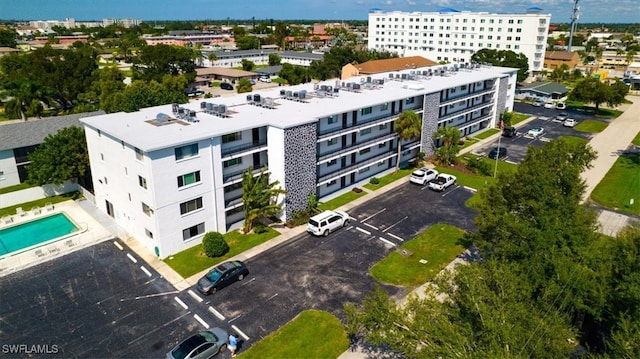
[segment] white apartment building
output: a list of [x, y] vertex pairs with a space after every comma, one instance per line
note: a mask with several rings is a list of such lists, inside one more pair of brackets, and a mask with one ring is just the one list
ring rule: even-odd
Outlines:
[[422, 137], [401, 143], [401, 164], [415, 158], [419, 150], [431, 155], [436, 145], [432, 135], [439, 126], [455, 126], [465, 135], [493, 127], [500, 113], [512, 110], [517, 69], [480, 66], [466, 69], [451, 65], [415, 69], [372, 76], [350, 78], [348, 82], [331, 81], [287, 87], [278, 87], [248, 94], [147, 108], [131, 113], [116, 113], [80, 119], [85, 128], [97, 207], [111, 217], [132, 236], [163, 258], [199, 243], [203, 235], [211, 231], [225, 232], [239, 225], [243, 219], [242, 204], [242, 175], [251, 167], [255, 170], [266, 167], [272, 181], [278, 180], [287, 193], [280, 200], [283, 207], [282, 220], [288, 220], [297, 212], [305, 209], [310, 192], [326, 200], [394, 170], [396, 162], [398, 137], [394, 130], [394, 122], [404, 110], [413, 110], [422, 118]]
[[472, 55], [479, 50], [486, 48], [500, 50], [511, 50], [517, 53], [524, 53], [529, 61], [529, 71], [534, 72], [542, 70], [551, 15], [542, 13], [540, 8], [529, 8], [525, 14], [500, 14], [481, 12], [462, 12], [452, 9], [443, 9], [437, 12], [384, 12], [376, 9], [369, 12], [368, 23], [368, 49], [385, 50], [398, 53], [402, 57], [419, 55], [437, 62], [460, 63], [469, 62]]

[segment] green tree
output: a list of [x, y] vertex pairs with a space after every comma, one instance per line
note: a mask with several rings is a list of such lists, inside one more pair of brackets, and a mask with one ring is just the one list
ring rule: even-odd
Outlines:
[[196, 52], [190, 48], [161, 44], [151, 46], [144, 46], [140, 48], [137, 58], [133, 62], [133, 80], [139, 79], [147, 81], [155, 80], [157, 82], [161, 82], [164, 75], [170, 75], [174, 76], [181, 75], [185, 75], [191, 84], [195, 78], [195, 66], [194, 61], [196, 58]]
[[134, 81], [122, 91], [116, 93], [112, 96], [108, 97], [108, 108], [105, 103], [105, 111], [112, 112], [133, 112], [142, 108], [155, 106], [172, 103], [184, 103], [188, 101], [184, 91], [188, 83], [184, 76], [177, 76], [165, 75], [161, 84], [153, 80], [149, 82], [138, 80]]
[[237, 93], [244, 93], [253, 91], [252, 85], [250, 81], [246, 78], [241, 78], [238, 82], [237, 89]]
[[509, 111], [505, 111], [500, 114], [500, 120], [502, 123], [500, 127], [504, 127], [511, 126], [514, 115], [514, 113]]
[[235, 37], [235, 39], [236, 47], [241, 50], [259, 49], [261, 44], [260, 39], [254, 36], [238, 36], [240, 37]]
[[28, 182], [37, 185], [52, 184], [61, 184], [67, 180], [77, 180], [83, 186], [86, 182], [86, 178], [89, 174], [89, 160], [84, 130], [79, 127], [72, 126], [59, 130], [56, 134], [47, 136], [42, 144], [37, 147], [29, 156], [30, 163], [27, 168], [28, 174]]
[[202, 242], [203, 251], [207, 256], [212, 258], [221, 256], [225, 254], [229, 251], [229, 247], [222, 234], [218, 232], [207, 232], [204, 236]]
[[214, 62], [218, 59], [216, 54], [212, 52], [210, 53], [209, 53], [207, 57], [209, 61], [213, 63]]
[[628, 64], [632, 63], [634, 59], [638, 52], [632, 49], [630, 50], [628, 50], [625, 56], [626, 56], [626, 60], [627, 64]]
[[243, 202], [242, 207], [245, 216], [243, 230], [246, 234], [250, 233], [256, 221], [261, 218], [268, 217], [276, 215], [282, 211], [281, 205], [278, 202], [278, 198], [287, 192], [279, 186], [279, 181], [270, 182], [268, 173], [265, 168], [261, 169], [259, 174], [253, 174], [253, 167], [249, 167], [242, 177], [242, 185], [243, 191], [242, 198]]
[[268, 58], [269, 66], [273, 66], [280, 65], [281, 61], [281, 57], [276, 53], [271, 53]]
[[498, 50], [485, 48], [478, 51], [471, 56], [471, 61], [481, 63], [487, 63], [498, 66], [518, 68], [517, 79], [518, 82], [524, 81], [528, 76], [529, 68], [527, 56], [522, 53], [517, 54], [510, 50]]
[[574, 88], [569, 94], [569, 99], [575, 101], [580, 101], [595, 104], [595, 109], [594, 111], [597, 115], [600, 104], [607, 103], [611, 106], [615, 106], [621, 104], [624, 100], [624, 98], [628, 92], [628, 87], [619, 81], [617, 81], [611, 85], [604, 83], [593, 77], [590, 77], [579, 80], [576, 84]]
[[407, 110], [402, 112], [394, 123], [394, 130], [398, 136], [397, 143], [397, 157], [395, 169], [396, 174], [400, 167], [402, 148], [402, 141], [409, 141], [420, 137], [422, 129], [422, 121], [419, 115], [410, 110]]
[[253, 71], [255, 67], [255, 63], [254, 63], [251, 61], [246, 59], [242, 59], [241, 63], [242, 65], [242, 69], [245, 71]]
[[436, 149], [435, 154], [437, 161], [443, 165], [455, 164], [456, 162], [457, 155], [460, 149], [459, 142], [461, 134], [458, 128], [451, 126], [440, 126], [433, 135], [435, 141], [439, 142], [440, 146]]
[[311, 78], [307, 69], [302, 66], [292, 65], [288, 63], [284, 63], [279, 73], [279, 77], [287, 81], [288, 84], [293, 85], [310, 82]]
[[9, 47], [14, 48], [17, 46], [17, 42], [18, 34], [12, 29], [0, 29], [0, 47]]

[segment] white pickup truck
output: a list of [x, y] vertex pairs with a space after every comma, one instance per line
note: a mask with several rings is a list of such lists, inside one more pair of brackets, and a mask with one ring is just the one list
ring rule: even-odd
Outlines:
[[433, 190], [438, 191], [443, 191], [447, 188], [456, 183], [456, 177], [452, 175], [443, 173], [439, 175], [438, 176], [438, 177], [430, 182], [429, 181], [428, 187]]

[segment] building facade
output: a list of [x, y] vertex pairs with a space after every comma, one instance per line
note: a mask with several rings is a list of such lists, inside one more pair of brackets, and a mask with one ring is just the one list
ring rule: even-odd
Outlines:
[[456, 126], [464, 136], [495, 126], [499, 114], [512, 109], [517, 69], [494, 67], [468, 67], [441, 66], [407, 70], [351, 79], [347, 82], [333, 80], [314, 84], [272, 88], [264, 91], [178, 105], [167, 105], [144, 109], [133, 113], [117, 113], [82, 119], [86, 133], [97, 207], [110, 216], [132, 236], [163, 257], [198, 244], [207, 231], [225, 232], [239, 225], [243, 219], [242, 204], [242, 175], [249, 170], [268, 169], [271, 181], [277, 180], [287, 192], [279, 200], [283, 208], [280, 219], [287, 220], [306, 207], [310, 193], [325, 201], [395, 169], [398, 139], [393, 125], [402, 111], [413, 110], [422, 118], [422, 137], [401, 142], [401, 164], [415, 158], [420, 151], [432, 155], [435, 145], [432, 134], [441, 126]]
[[479, 50], [486, 48], [498, 50], [511, 50], [517, 53], [524, 53], [529, 61], [529, 69], [534, 72], [542, 70], [551, 14], [542, 14], [540, 8], [529, 8], [525, 14], [499, 14], [480, 12], [463, 12], [452, 9], [443, 9], [437, 12], [384, 12], [380, 10], [369, 11], [368, 22], [368, 49], [393, 51], [402, 56], [421, 56], [438, 62], [459, 63], [469, 62], [472, 55]]

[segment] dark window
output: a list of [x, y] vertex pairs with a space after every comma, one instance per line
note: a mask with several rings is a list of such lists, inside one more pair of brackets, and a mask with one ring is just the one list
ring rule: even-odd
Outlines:
[[204, 223], [201, 223], [196, 225], [189, 228], [183, 230], [183, 240], [187, 240], [204, 233], [205, 227]]

